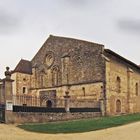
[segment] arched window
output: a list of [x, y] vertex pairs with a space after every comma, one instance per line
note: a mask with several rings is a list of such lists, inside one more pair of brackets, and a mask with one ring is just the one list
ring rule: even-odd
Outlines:
[[121, 111], [121, 102], [122, 101], [118, 100], [116, 102], [116, 113], [120, 113]]
[[70, 60], [70, 56], [68, 55], [64, 55], [66, 56], [62, 57], [62, 62], [61, 60], [62, 64], [62, 83], [64, 84], [68, 84], [69, 82], [69, 72]]
[[58, 67], [54, 67], [52, 70], [52, 84], [53, 86], [57, 86], [58, 84]]
[[43, 75], [40, 75], [40, 84], [42, 88], [43, 86]]
[[135, 86], [135, 93], [137, 97], [138, 95], [138, 83], [136, 83]]
[[48, 53], [45, 58], [45, 64], [48, 66], [46, 67], [50, 67], [52, 65], [54, 61], [54, 57], [52, 52], [48, 52]]
[[44, 76], [41, 72], [40, 77], [40, 87], [43, 88], [44, 86]]
[[121, 91], [121, 81], [120, 77], [117, 77], [116, 82], [116, 89], [117, 93], [120, 93]]
[[44, 83], [46, 82], [45, 79], [45, 69], [43, 68], [40, 72], [39, 79], [40, 77], [39, 82], [39, 84], [41, 88], [44, 88], [46, 84]]

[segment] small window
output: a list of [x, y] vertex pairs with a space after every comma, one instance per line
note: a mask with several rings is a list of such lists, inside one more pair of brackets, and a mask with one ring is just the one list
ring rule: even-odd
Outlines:
[[23, 78], [24, 83], [26, 80], [26, 78]]
[[120, 77], [117, 77], [116, 82], [116, 89], [117, 93], [120, 93], [121, 91], [121, 81]]
[[82, 87], [84, 97], [85, 95], [86, 97], [85, 91], [85, 87]]
[[23, 87], [22, 91], [24, 95], [26, 92], [26, 87]]
[[139, 88], [138, 90], [138, 83], [136, 83], [135, 86], [135, 93], [137, 97], [139, 93], [138, 92]]

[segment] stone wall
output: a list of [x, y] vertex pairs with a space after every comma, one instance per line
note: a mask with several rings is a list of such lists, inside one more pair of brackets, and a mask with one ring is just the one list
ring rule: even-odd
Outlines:
[[50, 36], [35, 56], [32, 60], [32, 66], [35, 67], [33, 70], [32, 80], [37, 82], [31, 86], [34, 88], [42, 88], [53, 87], [68, 84], [73, 85], [75, 84], [90, 83], [98, 81], [103, 81], [104, 79], [104, 74], [105, 68], [104, 61], [102, 57], [103, 47], [104, 49], [103, 45], [88, 42], [79, 40], [61, 37]]
[[[31, 83], [31, 75], [29, 74], [27, 74], [16, 72], [12, 74], [11, 79], [12, 79], [15, 81], [11, 84], [13, 84], [13, 95], [21, 95], [29, 93], [28, 94], [30, 93]], [[23, 93], [23, 88], [25, 88], [25, 93]]]
[[[104, 73], [105, 69], [104, 59], [102, 57], [102, 53], [104, 49], [104, 45], [89, 42], [75, 39], [67, 38], [62, 37], [50, 36], [40, 49], [32, 60], [32, 75], [16, 72], [12, 74], [12, 79], [14, 80], [13, 85], [13, 95], [24, 95], [28, 94], [39, 97], [41, 92], [46, 91], [56, 90], [56, 96], [62, 98], [65, 96], [65, 93], [68, 89], [71, 98], [78, 99], [90, 99], [94, 101], [99, 101], [102, 95], [101, 95], [103, 84], [105, 77]], [[71, 104], [72, 107], [78, 106], [89, 106], [89, 103], [81, 105], [76, 103]], [[27, 92], [23, 93], [23, 90], [24, 86]], [[90, 103], [90, 106], [94, 105]]]
[[66, 88], [69, 88], [70, 96], [76, 96], [78, 97], [79, 95], [79, 99], [81, 97], [87, 98], [91, 98], [92, 96], [92, 99], [97, 100], [100, 98], [102, 90], [103, 84], [103, 82], [97, 82], [93, 83], [87, 84], [82, 84], [72, 85], [68, 87], [67, 86], [63, 86], [51, 88], [34, 89], [33, 88], [32, 93], [39, 95], [40, 92], [43, 91], [47, 91], [56, 90], [57, 92], [57, 96], [59, 97], [63, 97], [65, 95], [65, 91], [69, 89]]
[[[78, 112], [79, 113], [28, 113], [20, 112], [16, 113], [14, 112], [12, 116], [14, 118], [12, 119], [10, 117], [9, 121], [9, 123], [34, 123], [38, 122], [39, 123], [43, 123], [51, 121], [62, 121], [71, 120], [82, 119], [91, 118], [100, 117], [101, 115], [101, 113], [97, 112], [88, 112], [84, 113], [86, 112], [82, 113]], [[11, 119], [11, 122], [10, 120]]]
[[[139, 105], [140, 97], [140, 71], [138, 70], [133, 66], [132, 65], [130, 66], [125, 62], [116, 58], [113, 56], [108, 56], [109, 60], [110, 61], [106, 61], [106, 94], [107, 98], [106, 103], [107, 113], [108, 115], [112, 115], [124, 113], [133, 113], [140, 112], [140, 103]], [[121, 111], [119, 112], [117, 112], [117, 103], [118, 99], [121, 103]], [[121, 78], [120, 79], [120, 90], [117, 89], [117, 77]], [[136, 82], [138, 85], [137, 93], [136, 91]]]
[[[50, 88], [40, 89], [36, 90], [32, 90], [32, 94], [40, 96], [40, 92], [48, 92], [52, 93], [49, 91], [56, 90], [56, 95], [58, 98], [63, 100], [65, 95], [65, 91], [69, 90], [70, 102], [70, 107], [92, 107], [94, 106], [94, 102], [99, 102], [99, 101], [102, 97], [103, 91], [102, 86], [103, 88], [103, 82], [99, 82], [97, 83], [85, 84], [79, 85], [75, 85], [69, 86], [69, 89], [67, 89], [68, 87], [66, 86]], [[58, 101], [56, 106], [59, 107], [63, 107], [64, 105]], [[78, 102], [78, 100], [81, 100], [79, 99], [83, 100], [83, 103]], [[90, 102], [88, 101], [89, 99], [90, 101]]]

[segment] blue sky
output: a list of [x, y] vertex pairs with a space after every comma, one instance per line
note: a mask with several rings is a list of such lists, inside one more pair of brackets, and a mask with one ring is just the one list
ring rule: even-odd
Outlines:
[[109, 48], [137, 64], [140, 64], [139, 48], [140, 46], [140, 1], [138, 0], [0, 0], [0, 65], [0, 77], [3, 77], [3, 73], [6, 66], [10, 66], [11, 69], [15, 69], [14, 68], [21, 58], [31, 60], [50, 34], [75, 38], [86, 40], [99, 43], [104, 44], [106, 48]]

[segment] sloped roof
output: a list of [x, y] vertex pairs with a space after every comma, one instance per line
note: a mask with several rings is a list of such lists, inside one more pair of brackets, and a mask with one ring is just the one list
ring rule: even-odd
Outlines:
[[[46, 43], [48, 42], [49, 44], [49, 41], [53, 41], [52, 42], [56, 40], [59, 41], [65, 40], [63, 41], [66, 42], [69, 40], [74, 41], [87, 43], [101, 46], [105, 46], [104, 45], [96, 43], [83, 40], [72, 38], [58, 36], [50, 35], [49, 37], [42, 46], [37, 53], [33, 58], [31, 61], [26, 60], [22, 59], [20, 61], [13, 72], [17, 72], [29, 74], [32, 74], [32, 64], [34, 64], [33, 62], [35, 58], [39, 53], [43, 47], [46, 47], [45, 44]], [[126, 66], [132, 67], [132, 66], [138, 70], [139, 72], [140, 70], [140, 66], [121, 56], [115, 52], [109, 49], [104, 49], [105, 54], [109, 54], [117, 58], [123, 62], [124, 63], [128, 65]], [[65, 54], [61, 57], [68, 56], [68, 54], [67, 54]]]
[[80, 42], [90, 43], [93, 44], [105, 46], [103, 44], [97, 43], [90, 41], [85, 40], [76, 38], [66, 37], [60, 36], [50, 35], [48, 39], [52, 38], [51, 39], [65, 40], [71, 40], [75, 41], [73, 40]]
[[109, 49], [104, 49], [105, 53], [107, 53], [113, 56], [118, 58], [118, 59], [123, 61], [124, 63], [125, 61], [125, 65], [126, 64], [130, 67], [134, 66], [132, 67], [135, 67], [139, 72], [140, 70], [140, 66], [129, 60], [125, 58], [113, 51]]
[[97, 43], [84, 40], [74, 38], [66, 37], [58, 36], [50, 35], [39, 50], [38, 51], [31, 61], [32, 63], [32, 65], [35, 59], [42, 50], [42, 49], [47, 47], [46, 43], [47, 44], [49, 44], [53, 42], [53, 43], [56, 42], [54, 43], [62, 42], [64, 42], [62, 43], [67, 45], [72, 43], [73, 42], [77, 42], [85, 44], [88, 46], [88, 45], [97, 46], [105, 46], [102, 44]]
[[28, 74], [32, 74], [32, 66], [31, 62], [27, 60], [21, 59], [19, 63], [17, 65], [13, 72], [14, 74], [14, 72], [18, 72]]

